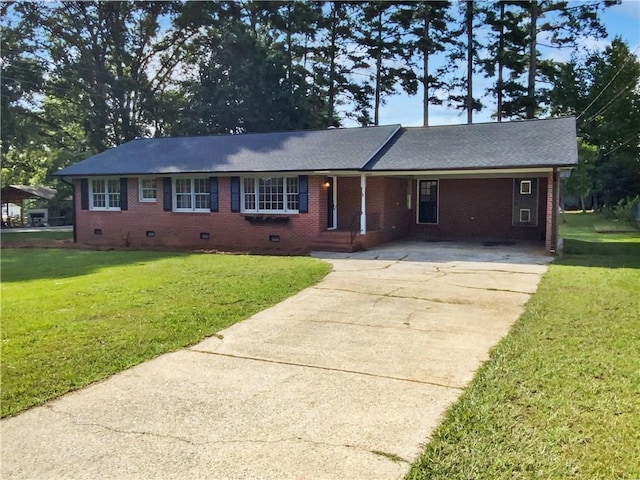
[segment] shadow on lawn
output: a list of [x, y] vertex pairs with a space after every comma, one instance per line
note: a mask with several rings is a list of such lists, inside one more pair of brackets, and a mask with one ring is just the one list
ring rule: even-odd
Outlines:
[[608, 268], [640, 268], [640, 242], [628, 242], [608, 243], [594, 242], [572, 239], [564, 239], [564, 245], [563, 256], [555, 261], [558, 264], [576, 266], [586, 266]]
[[123, 265], [141, 264], [156, 260], [187, 255], [178, 252], [138, 251], [104, 251], [65, 249], [11, 248], [13, 249], [3, 249], [1, 262], [2, 268], [2, 283], [19, 282], [40, 279], [46, 279], [67, 278], [90, 274], [102, 268]]

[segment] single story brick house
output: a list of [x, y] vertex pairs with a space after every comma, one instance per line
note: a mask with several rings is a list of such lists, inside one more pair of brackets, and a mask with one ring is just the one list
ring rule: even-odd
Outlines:
[[104, 247], [222, 249], [289, 253], [316, 250], [352, 251], [397, 239], [500, 241], [511, 240], [540, 241], [551, 254], [556, 251], [558, 241], [557, 214], [560, 172], [577, 165], [576, 125], [573, 117], [465, 125], [403, 128], [399, 125], [338, 129], [194, 137], [137, 139], [58, 171], [56, 175], [75, 186], [75, 241], [89, 246]]

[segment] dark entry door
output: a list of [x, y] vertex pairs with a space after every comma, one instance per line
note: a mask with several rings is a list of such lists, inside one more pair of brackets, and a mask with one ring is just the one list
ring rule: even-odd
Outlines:
[[419, 180], [419, 195], [418, 200], [419, 204], [418, 219], [418, 223], [438, 223], [438, 180]]

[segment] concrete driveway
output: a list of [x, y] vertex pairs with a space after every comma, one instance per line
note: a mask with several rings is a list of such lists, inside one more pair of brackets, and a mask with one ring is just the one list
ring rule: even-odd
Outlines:
[[192, 347], [154, 359], [84, 389], [1, 422], [2, 446], [1, 478], [11, 478], [124, 478], [387, 479], [402, 478], [448, 406], [455, 401], [493, 345], [507, 333], [534, 291], [549, 259], [539, 250], [519, 246], [505, 247], [401, 242], [371, 251], [352, 254], [316, 254], [331, 262], [335, 270], [315, 286], [214, 336]]

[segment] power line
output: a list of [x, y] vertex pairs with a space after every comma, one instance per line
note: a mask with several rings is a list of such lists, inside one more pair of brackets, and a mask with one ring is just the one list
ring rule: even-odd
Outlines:
[[635, 58], [635, 54], [640, 47], [639, 45], [634, 51], [634, 52], [630, 54], [624, 64], [621, 66], [613, 77], [590, 104], [576, 117], [576, 120], [580, 119], [586, 112], [602, 95], [617, 77], [622, 71], [626, 65], [630, 62], [632, 58]]
[[623, 93], [626, 93], [627, 89], [636, 83], [636, 79], [634, 78], [626, 85], [612, 98], [599, 110], [588, 119], [584, 121], [583, 125], [587, 125], [592, 121], [599, 115], [606, 112], [614, 101], [618, 99]]
[[626, 146], [629, 142], [638, 137], [638, 135], [637, 133], [635, 134], [623, 142], [615, 148], [609, 152], [608, 152], [602, 155], [604, 156], [608, 156], [624, 146]]

